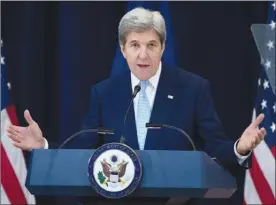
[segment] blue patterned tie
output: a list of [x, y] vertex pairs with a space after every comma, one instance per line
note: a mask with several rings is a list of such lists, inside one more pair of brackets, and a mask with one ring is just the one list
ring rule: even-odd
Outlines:
[[138, 142], [140, 150], [144, 150], [145, 142], [147, 133], [147, 129], [145, 126], [145, 124], [149, 122], [151, 111], [149, 101], [146, 94], [146, 89], [149, 84], [149, 81], [142, 81], [140, 82], [141, 90], [139, 94], [139, 98], [137, 108], [137, 113], [136, 126], [137, 130]]

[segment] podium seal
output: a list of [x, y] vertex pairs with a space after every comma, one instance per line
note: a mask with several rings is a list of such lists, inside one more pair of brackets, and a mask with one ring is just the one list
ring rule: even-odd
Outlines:
[[89, 160], [88, 165], [88, 174], [89, 180], [93, 188], [97, 193], [106, 198], [114, 198], [112, 199], [122, 198], [132, 193], [139, 185], [141, 180], [142, 174], [142, 168], [140, 160], [133, 149], [124, 144], [118, 143], [108, 143], [98, 148], [93, 154]]

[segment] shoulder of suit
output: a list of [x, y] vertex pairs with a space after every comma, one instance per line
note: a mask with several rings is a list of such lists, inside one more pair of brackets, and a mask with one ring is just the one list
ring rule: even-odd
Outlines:
[[168, 72], [172, 72], [177, 79], [178, 82], [183, 83], [192, 83], [201, 84], [207, 82], [208, 82], [208, 80], [201, 76], [194, 73], [190, 72], [178, 67], [174, 67], [176, 68], [168, 69], [170, 70], [166, 69], [167, 71]]
[[121, 84], [128, 80], [129, 77], [130, 79], [130, 72], [128, 71], [124, 71], [126, 72], [123, 72], [114, 76], [110, 76], [110, 77], [104, 80], [103, 80], [92, 87], [94, 87], [98, 89], [105, 89], [110, 88], [114, 89]]

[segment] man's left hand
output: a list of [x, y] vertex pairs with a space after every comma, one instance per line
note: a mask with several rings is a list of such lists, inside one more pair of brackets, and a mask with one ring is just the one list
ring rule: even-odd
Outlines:
[[264, 138], [266, 134], [266, 130], [262, 127], [260, 130], [259, 127], [260, 123], [262, 122], [264, 118], [264, 114], [260, 114], [246, 129], [243, 133], [238, 143], [237, 148], [237, 152], [242, 155], [245, 155], [256, 147]]

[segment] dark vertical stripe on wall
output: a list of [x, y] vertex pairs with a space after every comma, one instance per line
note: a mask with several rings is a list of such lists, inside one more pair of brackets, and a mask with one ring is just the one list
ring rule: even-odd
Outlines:
[[72, 56], [73, 48], [73, 31], [69, 29], [72, 28], [72, 24], [70, 24], [70, 16], [72, 16], [72, 13], [70, 13], [70, 6], [63, 2], [60, 3], [59, 26], [60, 24], [58, 35], [59, 33], [59, 52], [60, 80], [59, 92], [60, 94], [60, 102], [59, 106], [60, 108], [59, 115], [60, 121], [60, 134], [59, 140], [62, 142], [67, 134], [66, 129], [66, 124], [67, 120], [66, 119], [70, 118], [69, 112], [68, 112], [70, 101], [69, 95], [70, 89], [70, 61], [74, 56]]
[[177, 66], [176, 61], [175, 49], [173, 32], [172, 29], [172, 25], [170, 9], [170, 5], [168, 2], [164, 1], [159, 3], [159, 9], [165, 20], [166, 25], [167, 37], [164, 54], [163, 55], [162, 59], [164, 63], [170, 66]]

